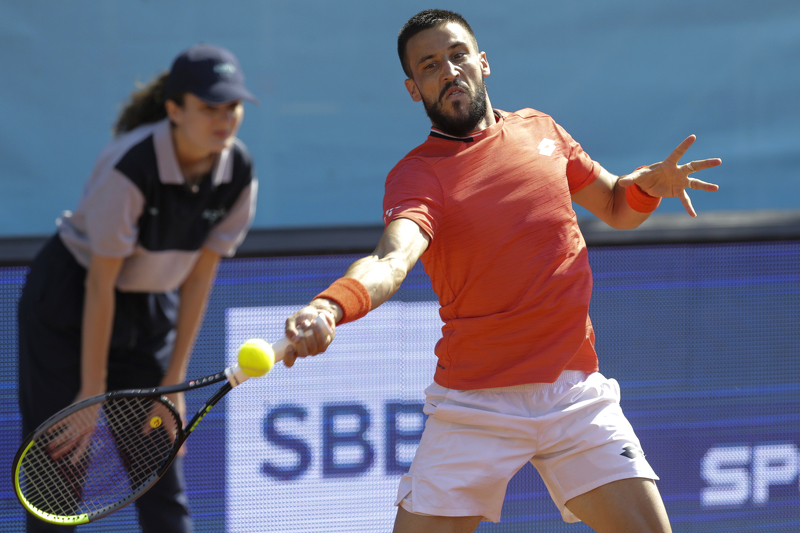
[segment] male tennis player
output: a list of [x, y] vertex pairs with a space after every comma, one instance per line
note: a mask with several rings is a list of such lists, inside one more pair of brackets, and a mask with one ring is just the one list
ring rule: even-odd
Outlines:
[[387, 177], [384, 204], [385, 231], [374, 253], [353, 263], [341, 278], [285, 322], [287, 335], [294, 345], [285, 363], [290, 367], [296, 358], [323, 352], [332, 340], [323, 327], [308, 322], [322, 312], [340, 324], [355, 320], [388, 300], [420, 257], [440, 301], [444, 332], [435, 349], [438, 361], [433, 384], [426, 390], [426, 426], [410, 470], [400, 481], [395, 532], [473, 532], [481, 520], [498, 522], [508, 481], [528, 460], [536, 467], [566, 522], [583, 521], [598, 532], [671, 532], [666, 511], [655, 483], [658, 477], [645, 459], [640, 443], [620, 409], [618, 383], [600, 374], [588, 312], [593, 280], [572, 202], [579, 204], [615, 228], [636, 228], [656, 209], [662, 197], [679, 197], [690, 215], [696, 216], [686, 190], [716, 191], [719, 187], [690, 177], [691, 173], [722, 164], [718, 158], [678, 163], [695, 138], [689, 136], [665, 160], [617, 177], [596, 163], [550, 116], [530, 108], [511, 113], [492, 108], [484, 82], [491, 69], [468, 23], [457, 13], [430, 9], [412, 17], [399, 33], [398, 50], [411, 99], [422, 102], [433, 125], [428, 139], [399, 162]]

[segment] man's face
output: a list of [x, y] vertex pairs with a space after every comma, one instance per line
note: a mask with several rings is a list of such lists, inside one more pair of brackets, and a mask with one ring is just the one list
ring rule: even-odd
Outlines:
[[487, 115], [487, 99], [484, 78], [491, 72], [484, 52], [479, 52], [473, 39], [460, 24], [449, 23], [420, 32], [407, 42], [407, 59], [413, 78], [406, 80], [406, 87], [414, 101], [422, 101], [434, 126], [448, 134], [461, 137], [489, 126]]

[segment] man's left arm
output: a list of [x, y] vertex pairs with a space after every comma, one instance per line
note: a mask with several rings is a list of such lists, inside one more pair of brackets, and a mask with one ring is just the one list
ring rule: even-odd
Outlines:
[[700, 190], [712, 192], [719, 189], [718, 185], [709, 183], [690, 177], [692, 173], [720, 165], [722, 161], [716, 158], [693, 161], [685, 164], [679, 164], [680, 159], [697, 138], [692, 134], [678, 146], [664, 161], [639, 168], [627, 176], [617, 177], [603, 168], [595, 181], [572, 195], [574, 201], [614, 228], [623, 229], [635, 228], [647, 219], [652, 211], [658, 206], [661, 198], [678, 197], [691, 217], [696, 215], [686, 189]]

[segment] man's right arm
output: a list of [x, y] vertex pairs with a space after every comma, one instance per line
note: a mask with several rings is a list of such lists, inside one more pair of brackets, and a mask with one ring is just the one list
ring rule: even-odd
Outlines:
[[[399, 288], [405, 278], [429, 245], [430, 237], [411, 219], [399, 218], [389, 223], [373, 253], [354, 262], [344, 273], [343, 278], [350, 278], [360, 283], [369, 295], [370, 301], [369, 310], [373, 310], [391, 298]], [[327, 298], [316, 298], [311, 303], [288, 318], [286, 322], [286, 335], [293, 345], [284, 359], [285, 366], [292, 366], [296, 358], [319, 354], [325, 351], [333, 338], [334, 324], [340, 322], [346, 314], [339, 304]], [[313, 321], [319, 314], [329, 317], [328, 328]]]

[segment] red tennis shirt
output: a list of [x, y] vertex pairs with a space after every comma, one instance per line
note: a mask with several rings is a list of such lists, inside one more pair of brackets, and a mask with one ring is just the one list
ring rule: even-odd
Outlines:
[[554, 381], [563, 370], [598, 371], [592, 326], [588, 314], [592, 288], [592, 276], [585, 243], [572, 205], [571, 194], [594, 182], [601, 169], [552, 117], [531, 109], [524, 109], [511, 114], [496, 110], [497, 123], [465, 140], [448, 137], [434, 129], [426, 141], [403, 158], [387, 176], [384, 203], [384, 224], [403, 217], [416, 222], [432, 239], [421, 259], [440, 303], [440, 315], [445, 325], [435, 350], [438, 360], [434, 380], [444, 387], [465, 390]]

